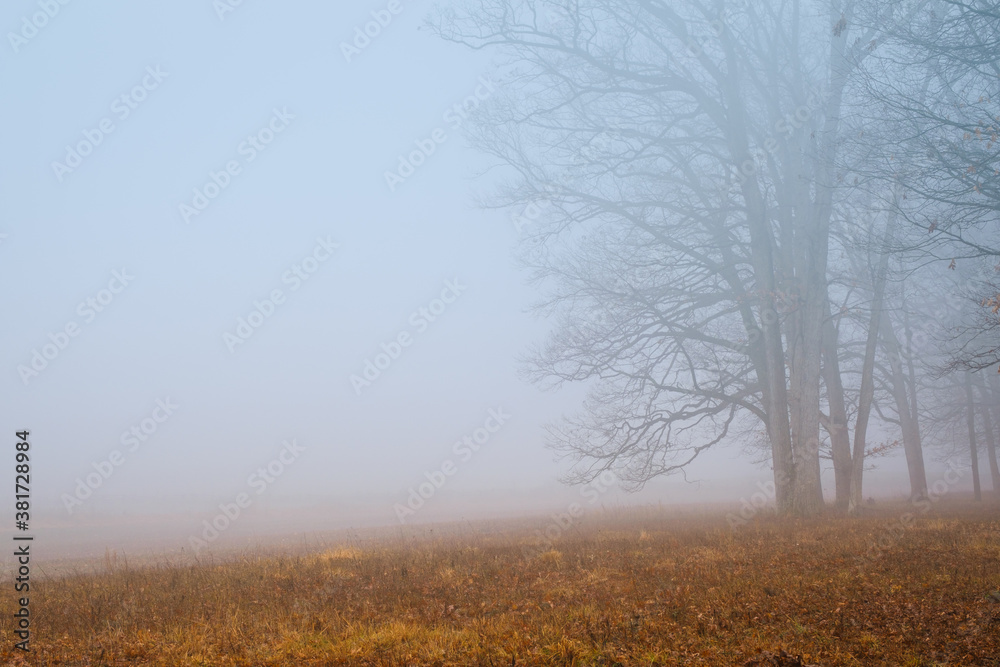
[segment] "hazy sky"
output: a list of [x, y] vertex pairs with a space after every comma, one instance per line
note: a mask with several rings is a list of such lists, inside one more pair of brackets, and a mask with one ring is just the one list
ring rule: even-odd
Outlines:
[[[487, 163], [465, 145], [450, 108], [472, 94], [488, 95], [493, 68], [488, 57], [443, 42], [418, 27], [431, 4], [401, 1], [389, 24], [348, 62], [340, 46], [390, 4], [246, 1], [221, 16], [211, 0], [160, 2], [16, 1], [1, 11], [0, 79], [5, 93], [0, 170], [0, 273], [3, 313], [2, 425], [8, 435], [20, 427], [33, 430], [35, 503], [52, 505], [118, 449], [122, 459], [96, 493], [151, 498], [187, 493], [229, 496], [249, 489], [247, 477], [279, 455], [289, 438], [305, 449], [267, 492], [277, 494], [398, 494], [451, 458], [460, 470], [448, 483], [452, 491], [527, 489], [551, 483], [563, 469], [542, 446], [542, 425], [577, 407], [582, 391], [543, 393], [517, 379], [515, 355], [542, 338], [547, 326], [524, 312], [533, 295], [510, 258], [517, 235], [509, 213], [476, 209], [472, 195], [489, 190], [491, 177], [472, 178]], [[732, 447], [699, 468], [699, 477], [768, 479], [769, 471], [751, 465]], [[391, 192], [384, 173], [431, 136], [439, 140], [425, 162]], [[410, 344], [359, 393], [351, 379], [401, 334]], [[454, 452], [452, 443], [492, 425], [489, 411], [502, 408], [510, 417], [467, 462]], [[239, 318], [250, 319], [256, 303], [269, 315], [248, 339], [235, 343]], [[24, 23], [50, 5], [59, 11], [35, 31]], [[143, 422], [157, 430], [141, 442], [120, 436]], [[34, 352], [55, 356], [31, 372]], [[688, 487], [679, 478], [669, 483], [682, 494]], [[262, 303], [281, 289], [278, 306]], [[176, 404], [169, 417], [156, 401]]]

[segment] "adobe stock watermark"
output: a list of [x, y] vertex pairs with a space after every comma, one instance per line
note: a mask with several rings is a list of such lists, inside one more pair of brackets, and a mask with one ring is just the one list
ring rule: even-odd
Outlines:
[[423, 333], [454, 303], [467, 288], [456, 278], [452, 280], [446, 280], [439, 297], [430, 301], [427, 306], [420, 307], [410, 315], [408, 321], [413, 330], [402, 330], [387, 343], [383, 342], [380, 346], [382, 351], [376, 354], [373, 359], [365, 359], [362, 374], [352, 374], [349, 379], [356, 395], [360, 396], [363, 389], [370, 387], [415, 340], [415, 336]]
[[[449, 458], [444, 460], [438, 468], [424, 473], [425, 480], [415, 487], [408, 488], [409, 495], [405, 503], [395, 503], [392, 508], [401, 524], [405, 523], [406, 518], [412, 516], [446, 484], [447, 480], [458, 472], [459, 468], [455, 461]], [[489, 409], [487, 417], [482, 426], [475, 429], [469, 434], [453, 444], [452, 451], [464, 464], [470, 461], [476, 453], [489, 442], [492, 438], [511, 417], [501, 406], [494, 409]]]
[[224, 21], [227, 14], [234, 12], [238, 8], [243, 5], [244, 0], [213, 0], [212, 7], [216, 14], [220, 22]]
[[[809, 89], [805, 103], [800, 105], [792, 112], [774, 122], [773, 133], [767, 137], [756, 151], [757, 157], [762, 161], [766, 161], [768, 155], [774, 154], [780, 146], [779, 138], [789, 139], [810, 120], [818, 109], [828, 101], [830, 95], [817, 89]], [[757, 163], [751, 153], [735, 169], [739, 184], [745, 183], [748, 179], [757, 175]], [[722, 189], [727, 188], [728, 184], [723, 184]]]
[[[727, 513], [726, 520], [731, 530], [735, 530], [745, 525], [760, 513], [766, 511], [776, 510], [776, 482], [781, 482], [785, 487], [792, 483], [791, 477], [784, 472], [776, 471], [773, 475], [774, 479], [763, 482], [757, 482], [758, 491], [752, 494], [749, 498], [743, 497], [740, 501], [740, 510], [738, 514], [731, 512]], [[801, 455], [807, 458], [816, 455], [819, 449], [819, 439], [811, 436], [802, 447]]]
[[[534, 531], [535, 545], [526, 545], [522, 550], [522, 554], [525, 558], [530, 559], [554, 548], [555, 541], [578, 522], [583, 519], [586, 514], [586, 507], [579, 502], [572, 502], [567, 507], [565, 512], [552, 515], [552, 520], [545, 528]], [[617, 477], [611, 470], [605, 470], [600, 473], [597, 478], [581, 487], [580, 494], [586, 501], [587, 506], [592, 506], [597, 500], [619, 481]]]
[[[406, 155], [398, 154], [398, 164], [394, 171], [385, 170], [384, 177], [389, 190], [393, 192], [417, 171], [438, 148], [449, 139], [444, 127], [437, 127], [429, 133], [427, 138], [414, 140], [415, 148]], [[487, 77], [478, 77], [479, 84], [472, 93], [463, 100], [449, 107], [442, 115], [442, 120], [453, 130], [459, 128], [468, 117], [469, 113], [477, 108], [495, 93], [495, 84]]]
[[353, 38], [351, 42], [341, 41], [339, 48], [347, 63], [351, 63], [354, 58], [358, 56], [371, 45], [372, 41], [382, 33], [404, 9], [401, 0], [389, 0], [385, 8], [370, 12], [372, 20], [355, 27]]
[[[106, 459], [92, 464], [94, 471], [82, 478], [77, 478], [73, 494], [63, 493], [61, 499], [68, 513], [72, 515], [75, 508], [82, 506], [114, 473], [126, 461], [126, 455], [122, 450], [114, 449]], [[172, 402], [169, 396], [164, 399], [156, 399], [156, 406], [148, 416], [122, 433], [118, 442], [130, 453], [134, 453], [158, 431], [160, 426], [168, 420], [180, 406]]]
[[[274, 288], [265, 298], [253, 301], [253, 308], [247, 316], [238, 318], [234, 333], [227, 331], [223, 333], [223, 340], [230, 352], [235, 353], [237, 348], [249, 340], [260, 327], [274, 315], [278, 307], [286, 303], [286, 295], [282, 289]], [[319, 236], [311, 253], [292, 265], [281, 277], [282, 284], [289, 285], [289, 292], [295, 292], [319, 270], [333, 255], [339, 244], [332, 241], [329, 235], [325, 239]]]
[[[66, 177], [82, 165], [84, 161], [116, 128], [115, 122], [108, 116], [98, 122], [95, 127], [82, 130], [83, 138], [74, 145], [65, 145], [64, 162], [53, 161], [51, 165], [58, 182], [62, 183]], [[151, 92], [157, 89], [170, 74], [162, 71], [160, 65], [146, 67], [144, 75], [138, 83], [126, 92], [116, 97], [110, 105], [110, 111], [121, 122], [126, 121], [131, 115], [148, 97]]]
[[[552, 203], [548, 198], [540, 197], [535, 201], [531, 201], [522, 208], [520, 212], [511, 212], [511, 222], [519, 236], [524, 228], [537, 222], [545, 211]], [[550, 184], [546, 183], [540, 186], [544, 193], [550, 195], [556, 192], [555, 187]]]
[[[231, 502], [224, 502], [219, 505], [219, 512], [210, 520], [206, 519], [202, 521], [203, 526], [200, 536], [194, 535], [189, 536], [189, 543], [196, 556], [236, 522], [245, 510], [252, 506], [254, 498], [247, 492], [239, 492]], [[305, 447], [297, 444], [296, 439], [284, 441], [279, 454], [266, 465], [259, 468], [247, 478], [247, 484], [258, 495], [264, 493], [299, 457], [305, 451]]]
[[329, 604], [338, 597], [342, 593], [344, 586], [344, 580], [335, 580], [303, 596], [297, 596], [291, 607], [293, 612], [298, 613], [306, 613], [317, 608], [317, 606], [324, 606]]
[[274, 108], [268, 122], [255, 133], [250, 134], [236, 147], [236, 154], [243, 159], [235, 158], [228, 160], [219, 171], [210, 171], [207, 180], [203, 186], [194, 188], [191, 203], [185, 202], [179, 204], [178, 209], [181, 217], [186, 224], [190, 224], [192, 218], [204, 212], [216, 198], [230, 186], [234, 178], [242, 173], [244, 166], [254, 162], [261, 153], [281, 134], [288, 128], [295, 116], [287, 111], [287, 106], [280, 109]]
[[13, 51], [16, 54], [43, 29], [60, 13], [63, 7], [69, 4], [71, 0], [38, 0], [37, 4], [40, 10], [30, 15], [23, 16], [20, 29], [17, 33], [10, 31], [7, 35]]
[[741, 506], [739, 514], [731, 512], [726, 514], [726, 520], [730, 528], [734, 530], [745, 525], [759, 513], [767, 509], [775, 507], [776, 487], [774, 481], [770, 480], [764, 482], [757, 482], [758, 491], [752, 494], [749, 499], [743, 497], [740, 502]]
[[947, 462], [947, 471], [929, 487], [927, 498], [919, 499], [913, 499], [909, 502], [914, 511], [909, 511], [901, 515], [890, 527], [884, 528], [882, 534], [874, 541], [870, 545], [866, 552], [855, 557], [855, 563], [861, 565], [872, 561], [881, 555], [881, 551], [895, 543], [908, 529], [914, 525], [918, 517], [929, 512], [934, 504], [938, 502], [951, 491], [951, 489], [963, 479], [965, 471], [957, 466], [950, 458]]
[[[81, 333], [81, 325], [75, 320], [70, 320], [57, 332], [48, 334], [49, 342], [45, 343], [39, 348], [32, 349], [29, 363], [18, 365], [17, 371], [22, 383], [26, 386], [43, 371], [68, 347], [71, 341]], [[82, 318], [84, 324], [91, 324], [98, 315], [111, 305], [120, 293], [134, 280], [134, 276], [129, 275], [126, 268], [112, 271], [112, 276], [105, 289], [101, 289], [93, 296], [87, 298], [79, 303], [76, 310], [77, 315]]]

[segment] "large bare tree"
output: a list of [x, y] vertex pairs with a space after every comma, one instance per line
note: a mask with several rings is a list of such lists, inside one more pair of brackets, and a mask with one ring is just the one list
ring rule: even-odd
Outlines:
[[878, 32], [856, 26], [854, 1], [752, 2], [633, 0], [483, 0], [436, 14], [430, 23], [442, 37], [479, 49], [495, 48], [505, 62], [505, 92], [479, 114], [472, 139], [512, 174], [495, 204], [522, 206], [547, 202], [546, 214], [527, 230], [523, 260], [548, 295], [542, 306], [556, 323], [551, 339], [533, 358], [529, 372], [538, 380], [591, 382], [594, 389], [582, 415], [553, 430], [553, 445], [578, 460], [576, 479], [584, 481], [612, 467], [635, 487], [655, 476], [680, 469], [701, 452], [735, 432], [763, 430], [770, 445], [779, 510], [810, 515], [823, 506], [819, 458], [823, 332], [829, 319], [828, 266], [831, 220], [837, 201], [836, 166], [845, 91]]

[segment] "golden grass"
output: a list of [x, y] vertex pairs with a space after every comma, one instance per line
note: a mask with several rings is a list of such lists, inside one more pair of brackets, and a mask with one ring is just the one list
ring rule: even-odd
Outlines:
[[[5, 664], [66, 665], [440, 665], [741, 665], [765, 651], [785, 650], [815, 664], [869, 666], [1000, 665], [1000, 604], [987, 596], [1000, 588], [1000, 517], [995, 509], [941, 504], [903, 531], [897, 529], [904, 506], [885, 508], [864, 517], [785, 521], [765, 516], [732, 531], [722, 517], [679, 517], [653, 510], [589, 516], [550, 544], [538, 548], [531, 535], [545, 524], [512, 523], [501, 531], [474, 524], [460, 531], [419, 529], [398, 538], [334, 545], [324, 550], [272, 556], [259, 552], [208, 562], [135, 567], [109, 556], [98, 571], [32, 582], [33, 656], [26, 664], [12, 646], [10, 614], [4, 612], [2, 658]], [[0, 609], [15, 610], [13, 586], [6, 585], [0, 598]], [[884, 547], [871, 548], [882, 535]]]

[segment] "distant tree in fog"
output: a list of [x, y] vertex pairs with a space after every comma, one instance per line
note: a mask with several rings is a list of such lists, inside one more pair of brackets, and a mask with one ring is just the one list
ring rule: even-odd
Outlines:
[[869, 165], [869, 170], [881, 168], [890, 159], [904, 168], [907, 176], [898, 183], [912, 205], [899, 209], [918, 240], [923, 253], [953, 267], [952, 260], [977, 266], [977, 276], [969, 276], [959, 297], [966, 298], [973, 289], [981, 308], [969, 310], [963, 320], [954, 322], [964, 333], [953, 352], [956, 366], [976, 370], [1000, 364], [1000, 320], [995, 309], [1000, 291], [993, 266], [1000, 263], [1000, 46], [1000, 5], [982, 0], [913, 0], [896, 4], [913, 8], [913, 20], [893, 26], [886, 32], [877, 52], [866, 62], [867, 96], [870, 102], [869, 113], [878, 118], [892, 142], [886, 144], [881, 165]]

